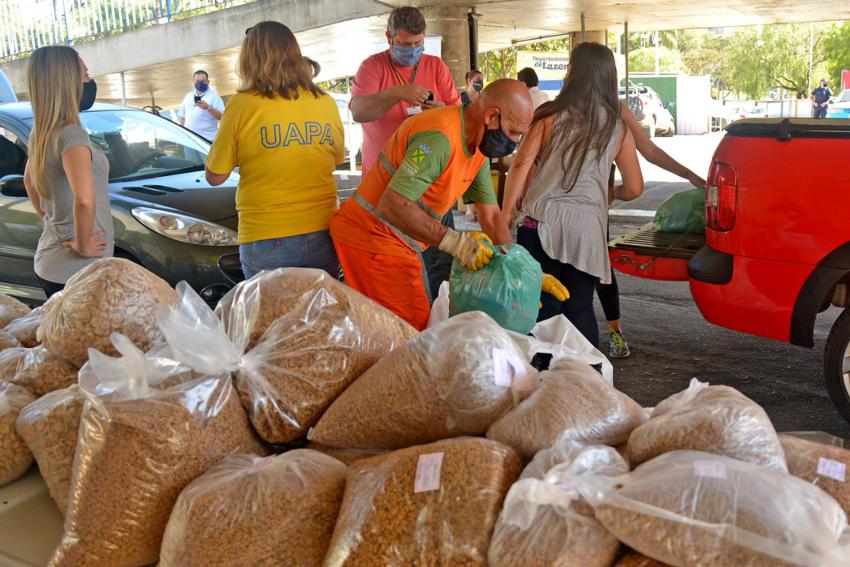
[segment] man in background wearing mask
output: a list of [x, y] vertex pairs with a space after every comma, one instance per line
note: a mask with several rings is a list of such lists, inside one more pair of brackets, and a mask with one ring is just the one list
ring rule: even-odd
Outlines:
[[[386, 35], [389, 45], [388, 49], [371, 56], [362, 62], [354, 78], [350, 107], [354, 120], [362, 124], [363, 137], [362, 152], [362, 173], [364, 177], [375, 164], [379, 153], [392, 135], [407, 118], [424, 111], [460, 104], [460, 99], [450, 71], [441, 59], [424, 53], [426, 22], [420, 11], [414, 7], [400, 7], [392, 10], [388, 19]], [[431, 288], [435, 296], [441, 282], [448, 279], [451, 268], [451, 258], [435, 249], [428, 249], [425, 254]], [[441, 220], [447, 227], [454, 228], [452, 211], [448, 210]]]
[[484, 85], [484, 79], [483, 74], [479, 71], [474, 69], [467, 72], [465, 77], [466, 81], [466, 90], [461, 93], [461, 101], [464, 106], [474, 102], [478, 97]]
[[821, 86], [813, 90], [811, 94], [812, 106], [812, 118], [825, 118], [826, 116], [828, 104], [833, 94], [829, 88], [827, 79], [821, 79]]
[[[493, 252], [488, 243], [502, 244], [512, 241], [509, 228], [500, 212], [491, 180], [488, 158], [509, 155], [530, 125], [533, 111], [531, 99], [524, 85], [513, 79], [496, 80], [483, 91], [474, 104], [437, 109], [417, 115], [402, 124], [388, 142], [352, 197], [343, 204], [331, 220], [330, 229], [347, 284], [391, 310], [420, 330], [426, 326], [430, 311], [429, 288], [421, 255], [424, 247], [433, 246], [450, 255], [469, 270], [477, 270], [490, 262]], [[438, 220], [463, 196], [476, 203], [483, 232], [463, 233], [442, 225]], [[545, 278], [543, 284], [564, 298], [566, 290], [552, 278]]]
[[207, 71], [199, 70], [193, 74], [194, 89], [186, 95], [177, 111], [180, 124], [191, 130], [212, 142], [216, 136], [222, 114], [224, 110], [224, 103], [220, 96], [209, 86], [209, 77]]

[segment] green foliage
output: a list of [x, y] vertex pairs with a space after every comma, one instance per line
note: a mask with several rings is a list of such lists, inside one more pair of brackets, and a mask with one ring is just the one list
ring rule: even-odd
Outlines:
[[808, 97], [809, 86], [815, 82], [809, 74], [810, 54], [813, 72], [817, 72], [825, 67], [827, 53], [824, 47], [824, 38], [832, 30], [833, 24], [792, 24], [740, 28], [733, 36], [729, 47], [732, 86], [735, 90], [753, 98], [760, 98], [773, 88], [780, 88], [791, 92], [798, 98]]
[[828, 57], [827, 64], [827, 70], [833, 90], [837, 92], [842, 70], [850, 69], [850, 22], [845, 22], [836, 26], [826, 34], [823, 44]]
[[[655, 64], [656, 48], [652, 47], [638, 49], [629, 54], [629, 67], [632, 72], [655, 72], [656, 68]], [[667, 72], [676, 73], [684, 71], [684, 66], [681, 54], [677, 51], [664, 46], [658, 46], [659, 72]]]

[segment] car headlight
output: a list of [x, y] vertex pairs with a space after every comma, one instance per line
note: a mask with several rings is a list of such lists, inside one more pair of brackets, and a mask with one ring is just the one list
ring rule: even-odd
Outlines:
[[237, 246], [237, 233], [233, 230], [215, 223], [178, 213], [143, 207], [132, 208], [132, 215], [146, 227], [157, 233], [173, 240], [190, 244], [212, 246]]

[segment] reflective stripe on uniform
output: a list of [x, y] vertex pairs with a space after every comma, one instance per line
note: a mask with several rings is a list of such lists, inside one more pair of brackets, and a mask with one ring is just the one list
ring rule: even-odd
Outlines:
[[424, 260], [422, 256], [423, 249], [417, 242], [390, 223], [378, 213], [377, 209], [357, 192], [355, 192], [352, 197], [354, 201], [390, 229], [406, 243], [411, 247], [418, 257], [422, 267], [421, 274], [422, 280], [429, 303], [433, 301]]

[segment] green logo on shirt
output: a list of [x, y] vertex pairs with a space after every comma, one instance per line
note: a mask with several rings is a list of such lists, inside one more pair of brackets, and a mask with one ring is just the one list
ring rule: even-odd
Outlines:
[[417, 166], [423, 161], [425, 157], [431, 153], [431, 148], [424, 144], [420, 144], [415, 151], [411, 157], [413, 164]]

